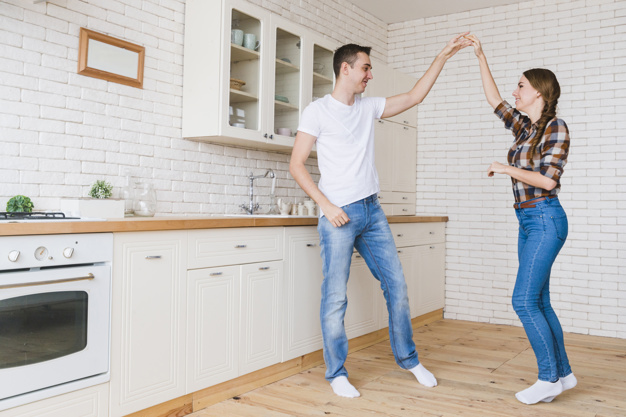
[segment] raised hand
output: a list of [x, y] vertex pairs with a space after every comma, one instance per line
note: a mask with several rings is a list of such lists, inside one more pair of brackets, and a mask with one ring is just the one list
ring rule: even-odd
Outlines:
[[442, 51], [442, 55], [447, 59], [451, 57], [455, 54], [460, 50], [468, 46], [472, 45], [472, 41], [466, 37], [470, 32], [465, 32], [454, 37], [448, 42]]
[[464, 37], [468, 40], [469, 40], [474, 48], [474, 51], [477, 57], [481, 57], [484, 53], [483, 52], [481, 43], [479, 39], [473, 34], [471, 34]]

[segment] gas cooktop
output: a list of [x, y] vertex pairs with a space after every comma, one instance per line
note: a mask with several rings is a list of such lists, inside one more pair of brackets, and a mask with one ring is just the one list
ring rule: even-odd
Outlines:
[[60, 212], [0, 212], [0, 219], [5, 220], [49, 220], [47, 221], [56, 220], [79, 220], [79, 217], [67, 217], [64, 213]]

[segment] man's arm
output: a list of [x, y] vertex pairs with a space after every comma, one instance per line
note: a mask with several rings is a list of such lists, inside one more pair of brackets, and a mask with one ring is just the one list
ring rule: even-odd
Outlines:
[[382, 118], [387, 118], [403, 112], [408, 109], [422, 102], [429, 92], [437, 79], [447, 60], [463, 48], [470, 45], [471, 41], [465, 38], [469, 32], [456, 36], [450, 40], [440, 53], [436, 56], [430, 67], [409, 92], [387, 98]]
[[336, 227], [341, 226], [349, 221], [347, 214], [340, 208], [331, 203], [328, 199], [319, 189], [306, 168], [305, 163], [309, 156], [316, 139], [314, 136], [298, 131], [295, 140], [290, 162], [290, 173], [299, 185], [321, 208], [327, 219]]

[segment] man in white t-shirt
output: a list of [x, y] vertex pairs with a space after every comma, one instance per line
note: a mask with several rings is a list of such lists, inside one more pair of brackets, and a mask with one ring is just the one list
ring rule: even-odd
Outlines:
[[[344, 365], [347, 356], [348, 344], [343, 321], [347, 304], [347, 285], [353, 248], [357, 249], [380, 284], [385, 297], [389, 314], [389, 329], [391, 346], [396, 360], [400, 367], [410, 370], [421, 384], [431, 387], [438, 385], [436, 379], [419, 361], [414, 342], [405, 280], [389, 225], [378, 201], [379, 184], [374, 159], [374, 119], [394, 116], [421, 102], [429, 92], [447, 60], [459, 50], [471, 44], [462, 34], [453, 38], [436, 57], [427, 71], [409, 92], [386, 98], [379, 97], [361, 98], [369, 80], [373, 78], [369, 53], [371, 48], [352, 44], [344, 45], [336, 50], [333, 61], [336, 83], [332, 93], [310, 104], [302, 114], [290, 162], [290, 173], [306, 193], [319, 205], [321, 213], [318, 225], [323, 265], [322, 301], [320, 315], [324, 346], [324, 358], [327, 368], [325, 376], [336, 394], [345, 397], [357, 397], [361, 394], [349, 383]], [[317, 147], [317, 157], [321, 176], [318, 188], [304, 165], [315, 143]]]

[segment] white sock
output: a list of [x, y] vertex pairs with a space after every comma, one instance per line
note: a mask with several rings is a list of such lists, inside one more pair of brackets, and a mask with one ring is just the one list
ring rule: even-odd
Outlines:
[[333, 380], [330, 384], [335, 394], [339, 396], [350, 398], [355, 398], [360, 396], [359, 391], [348, 381], [347, 377], [343, 376], [339, 376]]
[[428, 387], [432, 387], [437, 386], [437, 381], [434, 375], [430, 372], [420, 363], [415, 368], [409, 369], [415, 376], [420, 384]]
[[560, 380], [554, 383], [538, 380], [535, 384], [528, 388], [515, 394], [516, 398], [521, 402], [527, 404], [534, 404], [541, 401], [547, 402], [551, 401], [564, 390]]
[[560, 378], [562, 385], [564, 391], [567, 390], [574, 388], [577, 384], [577, 380], [573, 373], [571, 373], [565, 377]]

